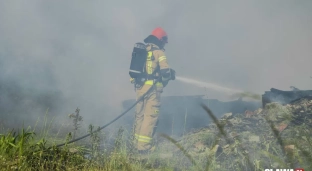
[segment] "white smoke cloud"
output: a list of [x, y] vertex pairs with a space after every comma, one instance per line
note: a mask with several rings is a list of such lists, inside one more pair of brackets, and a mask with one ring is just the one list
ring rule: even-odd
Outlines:
[[[273, 87], [281, 89], [287, 89], [292, 85], [302, 89], [311, 89], [311, 76], [312, 70], [310, 66], [312, 51], [310, 47], [312, 42], [311, 1], [294, 2], [289, 0], [277, 1], [179, 1], [158, 1], [153, 2], [140, 0], [134, 1], [43, 1], [34, 0], [30, 1], [0, 1], [0, 48], [2, 79], [13, 79], [22, 87], [31, 87], [43, 91], [58, 90], [62, 92], [67, 99], [66, 108], [59, 114], [67, 114], [74, 111], [77, 106], [81, 109], [81, 113], [96, 124], [100, 124], [123, 110], [120, 105], [123, 100], [136, 97], [130, 82], [128, 72], [133, 44], [144, 39], [151, 32], [154, 27], [161, 26], [169, 33], [169, 43], [166, 49], [169, 65], [176, 69], [178, 75], [209, 82], [228, 87], [261, 93]], [[203, 89], [176, 81], [168, 84], [163, 95], [178, 95], [201, 94], [205, 93]], [[222, 97], [211, 89], [208, 93], [214, 98]]]

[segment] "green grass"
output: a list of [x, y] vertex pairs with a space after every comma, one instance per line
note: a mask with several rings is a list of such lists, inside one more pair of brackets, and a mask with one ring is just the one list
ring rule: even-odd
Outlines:
[[[132, 148], [131, 134], [122, 128], [112, 135], [107, 132], [92, 132], [96, 127], [92, 125], [89, 126], [89, 132], [91, 132], [91, 136], [79, 142], [68, 144], [60, 148], [55, 147], [56, 143], [67, 141], [72, 138], [72, 130], [78, 135], [77, 126], [74, 121], [73, 127], [68, 127], [67, 137], [59, 138], [59, 132], [53, 133], [49, 131], [53, 126], [52, 121], [48, 124], [47, 113], [43, 122], [43, 126], [40, 130], [37, 125], [38, 121], [33, 129], [28, 128], [17, 131], [11, 130], [0, 135], [0, 170], [46, 170], [87, 170], [100, 171], [123, 170], [127, 171], [154, 170], [170, 171], [179, 170], [191, 170], [198, 171], [202, 170], [219, 171], [235, 170], [250, 171], [258, 171], [273, 167], [282, 168], [293, 168], [299, 165], [306, 170], [312, 170], [312, 151], [311, 126], [310, 122], [306, 121], [301, 124], [294, 125], [281, 132], [277, 130], [276, 125], [282, 121], [288, 123], [297, 118], [292, 117], [292, 110], [284, 106], [273, 104], [269, 104], [263, 111], [263, 115], [255, 116], [258, 126], [248, 127], [247, 121], [253, 118], [245, 118], [241, 115], [238, 115], [233, 118], [222, 119], [218, 120], [213, 114], [208, 107], [202, 106], [207, 113], [207, 117], [211, 118], [213, 122], [208, 129], [203, 129], [196, 132], [186, 134], [178, 140], [176, 140], [165, 134], [160, 134], [156, 139], [157, 147], [155, 151], [147, 156], [139, 156]], [[235, 126], [230, 124], [233, 120], [241, 122]], [[285, 145], [294, 149], [285, 149]], [[307, 116], [311, 114], [307, 112]]]

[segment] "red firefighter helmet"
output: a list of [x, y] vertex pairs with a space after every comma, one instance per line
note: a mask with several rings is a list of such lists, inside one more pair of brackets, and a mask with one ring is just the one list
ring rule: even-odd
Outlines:
[[156, 37], [160, 40], [166, 42], [164, 43], [168, 43], [168, 37], [166, 32], [160, 27], [158, 27], [154, 29], [151, 34], [152, 35]]

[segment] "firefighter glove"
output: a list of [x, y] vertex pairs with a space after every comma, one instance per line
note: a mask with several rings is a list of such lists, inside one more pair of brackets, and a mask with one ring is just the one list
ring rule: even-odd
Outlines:
[[167, 81], [162, 81], [163, 87], [166, 87], [169, 81], [170, 80], [165, 80]]
[[171, 72], [170, 70], [171, 74], [171, 78], [169, 79], [174, 80], [175, 80], [175, 74], [176, 74], [175, 70], [171, 69], [170, 68]]

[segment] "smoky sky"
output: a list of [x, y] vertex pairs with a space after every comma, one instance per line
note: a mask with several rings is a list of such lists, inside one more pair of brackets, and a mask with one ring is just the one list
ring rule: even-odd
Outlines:
[[[129, 81], [129, 68], [132, 48], [135, 42], [139, 42], [149, 35], [153, 28], [161, 26], [168, 32], [169, 44], [165, 47], [169, 65], [174, 68], [179, 76], [191, 78], [232, 88], [261, 93], [273, 87], [278, 89], [289, 90], [289, 86], [294, 86], [300, 89], [311, 89], [312, 81], [312, 69], [311, 65], [312, 59], [312, 1], [307, 0], [295, 1], [287, 0], [271, 1], [267, 0], [257, 1], [238, 0], [234, 1], [188, 1], [184, 0], [164, 1], [125, 0], [115, 1], [71, 1], [51, 0], [47, 1], [31, 0], [29, 1], [0, 1], [0, 33], [1, 79], [12, 79], [22, 87], [32, 87], [41, 92], [58, 90], [62, 92], [66, 98], [66, 108], [60, 113], [67, 114], [74, 111], [77, 106], [90, 118], [103, 117], [103, 119], [91, 119], [99, 124], [103, 122], [105, 116], [112, 117], [122, 111], [121, 102], [135, 97], [133, 86]], [[176, 95], [208, 94], [212, 99], [221, 96], [212, 90], [207, 90], [177, 81], [172, 81], [165, 90], [163, 96]]]

